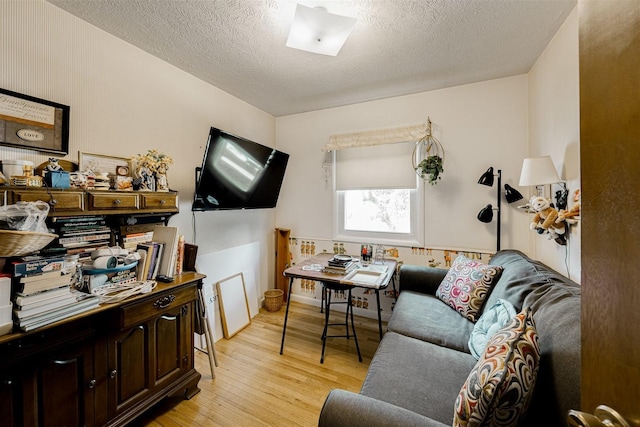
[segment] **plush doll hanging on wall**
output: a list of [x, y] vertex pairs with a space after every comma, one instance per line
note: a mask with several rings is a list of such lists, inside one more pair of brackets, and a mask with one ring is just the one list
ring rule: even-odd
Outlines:
[[536, 213], [530, 225], [530, 229], [538, 232], [538, 234], [547, 234], [548, 239], [554, 239], [559, 245], [566, 245], [566, 239], [565, 235], [566, 231], [566, 225], [564, 221], [557, 222], [558, 216], [558, 211], [552, 207], [548, 199], [539, 196], [535, 196], [530, 199], [529, 203], [530, 209]]
[[556, 224], [564, 221], [568, 224], [574, 224], [578, 221], [573, 217], [579, 216], [581, 207], [581, 193], [580, 189], [576, 189], [574, 193], [574, 197], [573, 198], [574, 204], [572, 208], [568, 210], [560, 210], [558, 213], [558, 217], [556, 220]]

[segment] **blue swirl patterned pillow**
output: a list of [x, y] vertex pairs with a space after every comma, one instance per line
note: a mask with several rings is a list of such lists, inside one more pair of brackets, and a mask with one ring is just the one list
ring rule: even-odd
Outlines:
[[483, 313], [475, 325], [468, 342], [469, 348], [476, 360], [479, 359], [485, 348], [488, 341], [495, 333], [509, 322], [517, 313], [515, 307], [508, 301], [500, 298], [494, 305]]

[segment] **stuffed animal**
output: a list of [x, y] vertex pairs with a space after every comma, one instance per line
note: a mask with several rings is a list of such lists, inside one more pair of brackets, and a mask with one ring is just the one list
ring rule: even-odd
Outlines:
[[560, 210], [558, 213], [558, 218], [556, 219], [556, 223], [560, 223], [564, 221], [568, 224], [574, 224], [578, 221], [572, 218], [580, 215], [581, 203], [581, 193], [580, 189], [575, 190], [573, 199], [574, 203], [573, 207], [569, 210]]
[[548, 199], [539, 196], [535, 196], [530, 199], [529, 203], [530, 209], [536, 213], [530, 225], [530, 229], [536, 231], [540, 234], [547, 234], [549, 239], [553, 239], [559, 244], [566, 245], [566, 239], [564, 235], [566, 231], [566, 226], [564, 222], [557, 223], [558, 211], [552, 207]]

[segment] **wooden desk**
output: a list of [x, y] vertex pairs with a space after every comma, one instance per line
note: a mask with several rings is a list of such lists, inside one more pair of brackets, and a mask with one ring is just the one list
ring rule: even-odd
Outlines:
[[289, 278], [289, 283], [286, 308], [284, 321], [280, 354], [283, 354], [284, 344], [292, 290], [293, 284], [293, 280], [297, 278], [306, 279], [329, 283], [336, 283], [356, 287], [366, 287], [374, 290], [376, 295], [378, 322], [380, 339], [382, 339], [382, 325], [379, 293], [380, 289], [386, 289], [391, 282], [395, 292], [395, 272], [397, 265], [397, 261], [392, 259], [384, 259], [383, 262], [387, 266], [390, 273], [379, 287], [366, 286], [355, 283], [348, 283], [344, 280], [347, 275], [333, 274], [307, 269], [315, 264], [320, 264], [323, 268], [334, 255], [331, 253], [323, 253], [305, 260], [289, 268], [284, 271], [284, 276]]

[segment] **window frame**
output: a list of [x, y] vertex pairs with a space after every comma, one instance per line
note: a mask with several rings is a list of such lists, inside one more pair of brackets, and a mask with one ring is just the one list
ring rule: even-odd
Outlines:
[[416, 189], [409, 189], [410, 193], [410, 218], [411, 233], [395, 233], [346, 230], [344, 226], [344, 194], [346, 190], [337, 190], [336, 183], [336, 171], [337, 167], [336, 156], [336, 152], [333, 151], [333, 222], [333, 239], [337, 241], [370, 243], [391, 246], [418, 247], [424, 246], [424, 225], [425, 199], [424, 195], [425, 189], [423, 180], [416, 175]]

